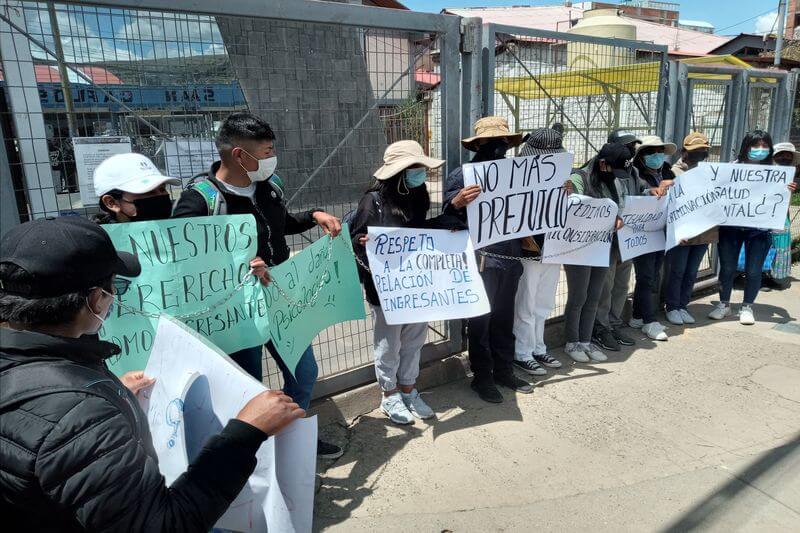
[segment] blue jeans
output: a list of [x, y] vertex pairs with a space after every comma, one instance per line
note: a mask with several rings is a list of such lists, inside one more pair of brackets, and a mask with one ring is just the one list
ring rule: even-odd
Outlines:
[[745, 246], [745, 271], [746, 279], [743, 303], [748, 305], [754, 302], [760, 288], [762, 279], [761, 274], [764, 261], [768, 253], [772, 241], [771, 232], [756, 229], [733, 227], [719, 227], [719, 247], [720, 269], [719, 276], [720, 288], [719, 293], [721, 302], [729, 304], [741, 246]]
[[663, 252], [659, 251], [642, 255], [633, 259], [635, 271], [635, 284], [633, 297], [632, 318], [641, 319], [646, 324], [656, 321], [657, 302], [659, 298], [659, 278], [664, 256]]
[[669, 269], [665, 292], [666, 306], [667, 311], [686, 309], [690, 300], [700, 264], [708, 249], [708, 244], [677, 246], [668, 251], [666, 257]]
[[[307, 409], [310, 404], [314, 385], [318, 376], [318, 368], [312, 348], [308, 347], [299, 360], [293, 376], [290, 371], [270, 342], [265, 345], [281, 371], [284, 381], [283, 391], [289, 396], [303, 409]], [[263, 380], [262, 360], [263, 346], [250, 347], [231, 354], [230, 357], [246, 371], [259, 381]]]

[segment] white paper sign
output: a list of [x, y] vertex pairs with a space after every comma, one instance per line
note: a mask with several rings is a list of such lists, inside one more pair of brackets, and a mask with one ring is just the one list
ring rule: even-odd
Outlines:
[[652, 252], [665, 250], [665, 230], [667, 215], [666, 211], [668, 202], [666, 197], [646, 196], [628, 196], [625, 200], [625, 206], [620, 213], [624, 226], [617, 231], [621, 260], [625, 261]]
[[208, 172], [212, 163], [220, 158], [213, 140], [207, 139], [177, 138], [173, 140], [164, 141], [166, 171], [167, 175], [175, 177], [191, 177], [198, 174]]
[[790, 200], [790, 192], [787, 185], [793, 181], [796, 167], [790, 166], [760, 165], [725, 163], [705, 163], [688, 172], [699, 174], [698, 178], [706, 180], [713, 186], [722, 206], [726, 219], [723, 225], [765, 229], [783, 229]]
[[131, 141], [129, 137], [119, 136], [112, 137], [73, 137], [72, 140], [81, 201], [84, 207], [97, 206], [99, 199], [95, 192], [94, 181], [94, 172], [96, 167], [107, 158], [117, 154], [132, 152]]
[[669, 188], [667, 198], [667, 215], [666, 250], [673, 248], [681, 242], [697, 236], [708, 230], [721, 224], [725, 221], [725, 215], [718, 196], [713, 187], [706, 179], [702, 179], [703, 171], [698, 167], [676, 177], [674, 184]]
[[473, 248], [467, 231], [430, 230], [405, 228], [369, 227], [366, 249], [372, 278], [376, 288], [387, 323], [392, 325], [465, 318], [483, 315], [491, 311], [481, 276], [478, 271]]
[[552, 229], [564, 227], [566, 215], [567, 193], [562, 187], [572, 171], [573, 153], [561, 153], [502, 159], [494, 161], [464, 164], [462, 168], [465, 186], [477, 184], [481, 186], [481, 194], [467, 206], [467, 212], [470, 235], [476, 249], [498, 242], [544, 233]]
[[573, 194], [569, 197], [566, 228], [549, 231], [545, 235], [542, 263], [579, 265], [603, 267], [608, 267], [610, 262], [610, 250], [618, 209], [616, 203], [610, 199], [597, 199], [582, 195]]
[[[188, 464], [197, 456], [206, 440], [221, 430], [251, 398], [267, 389], [243, 371], [226, 355], [175, 319], [161, 316], [145, 374], [157, 379], [154, 386], [143, 394], [141, 404], [146, 413], [161, 472], [169, 485], [187, 469]], [[317, 429], [316, 418], [308, 418], [295, 422], [278, 435], [265, 441], [256, 453], [257, 465], [248, 482], [226, 512], [217, 523], [215, 527], [244, 532], [276, 531], [310, 532], [312, 528]]]

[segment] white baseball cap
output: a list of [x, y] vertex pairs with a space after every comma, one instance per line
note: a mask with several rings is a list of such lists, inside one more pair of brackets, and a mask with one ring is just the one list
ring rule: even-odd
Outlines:
[[148, 192], [166, 183], [173, 185], [181, 185], [181, 179], [164, 176], [151, 160], [142, 154], [135, 153], [115, 154], [105, 160], [94, 170], [94, 184], [95, 194], [99, 197], [115, 189], [135, 194], [140, 194]]

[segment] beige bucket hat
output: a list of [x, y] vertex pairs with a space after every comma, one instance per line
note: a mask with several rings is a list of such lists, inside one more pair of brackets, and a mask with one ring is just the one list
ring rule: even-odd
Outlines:
[[404, 140], [393, 143], [386, 148], [384, 155], [384, 164], [372, 175], [378, 180], [385, 180], [391, 178], [401, 171], [412, 166], [418, 165], [422, 165], [430, 169], [440, 168], [446, 161], [426, 156], [420, 144], [412, 140]]
[[667, 156], [675, 154], [677, 147], [674, 143], [665, 143], [659, 136], [651, 135], [641, 137], [641, 144], [637, 145], [635, 153], [637, 156], [643, 149], [651, 147], [663, 147], [664, 151]]
[[774, 144], [773, 150], [773, 154], [776, 154], [780, 152], [791, 152], [794, 157], [794, 165], [800, 164], [800, 153], [795, 148], [794, 144], [789, 142], [782, 142]]
[[462, 140], [462, 145], [467, 149], [471, 151], [477, 151], [477, 141], [481, 139], [500, 138], [507, 138], [511, 148], [521, 144], [523, 135], [521, 132], [514, 133], [510, 132], [507, 120], [503, 118], [495, 116], [490, 116], [479, 119], [475, 124], [474, 128], [476, 135]]

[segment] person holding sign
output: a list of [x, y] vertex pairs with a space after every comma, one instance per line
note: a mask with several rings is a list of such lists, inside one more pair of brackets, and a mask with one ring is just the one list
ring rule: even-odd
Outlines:
[[[633, 258], [636, 279], [634, 289], [631, 324], [633, 328], [641, 328], [643, 333], [652, 340], [666, 341], [667, 337], [664, 326], [657, 320], [656, 311], [659, 298], [659, 279], [665, 252], [662, 249]], [[674, 143], [665, 143], [657, 136], [643, 136], [641, 144], [637, 146], [634, 159], [634, 166], [638, 169], [640, 178], [650, 187], [650, 194], [661, 197], [666, 194], [666, 189], [672, 185], [675, 177], [669, 164], [665, 162], [666, 156], [672, 155], [678, 150]]]
[[[790, 228], [791, 222], [787, 211], [786, 224], [783, 231], [773, 231], [772, 238], [772, 244], [776, 251], [774, 262], [767, 280], [772, 287], [780, 290], [789, 288], [791, 284], [791, 233]], [[800, 163], [800, 154], [792, 143], [783, 142], [775, 144], [774, 149], [775, 153], [773, 159], [775, 164], [781, 166], [792, 166], [797, 167]], [[797, 179], [797, 171], [795, 176], [795, 184]]]
[[[515, 345], [514, 366], [531, 375], [546, 375], [546, 368], [561, 368], [561, 362], [548, 353], [544, 338], [545, 323], [555, 304], [555, 298], [560, 272], [560, 265], [542, 263], [544, 234], [523, 239], [522, 254], [529, 259], [522, 261], [523, 270], [516, 296], [514, 325]], [[548, 154], [565, 152], [562, 143], [562, 135], [554, 129], [542, 128], [532, 132], [527, 138], [520, 155], [524, 156]], [[568, 192], [572, 190], [572, 181], [566, 181], [565, 186]]]
[[131, 222], [168, 219], [171, 215], [172, 201], [166, 185], [181, 186], [180, 179], [166, 176], [144, 155], [136, 153], [126, 153], [111, 156], [98, 165], [94, 172], [94, 186], [96, 195], [100, 198], [99, 205], [104, 214], [96, 218], [96, 222], [102, 224], [120, 222]]
[[[719, 279], [720, 287], [719, 291], [720, 301], [708, 315], [710, 319], [721, 320], [731, 314], [730, 298], [736, 273], [740, 251], [743, 245], [745, 252], [745, 281], [744, 298], [739, 314], [739, 322], [744, 325], [751, 325], [755, 323], [755, 319], [752, 306], [760, 289], [762, 277], [761, 273], [763, 264], [772, 242], [770, 230], [764, 229], [730, 226], [721, 226], [719, 232], [719, 254], [720, 266]], [[774, 152], [772, 138], [768, 132], [761, 130], [754, 130], [746, 135], [742, 141], [736, 163], [742, 163], [764, 165], [772, 165]], [[793, 182], [788, 185], [793, 192], [797, 187]]]
[[[381, 410], [395, 424], [412, 424], [415, 418], [428, 419], [434, 416], [434, 412], [422, 399], [415, 386], [419, 371], [420, 354], [427, 337], [427, 322], [396, 325], [389, 325], [383, 312], [372, 275], [363, 265], [367, 264], [366, 247], [368, 227], [441, 228], [442, 215], [436, 219], [426, 220], [430, 199], [426, 185], [428, 171], [441, 167], [446, 162], [425, 156], [421, 146], [416, 141], [404, 140], [389, 145], [385, 150], [384, 163], [374, 174], [374, 181], [359, 203], [350, 228], [354, 250], [360, 260], [359, 276], [364, 286], [366, 298], [372, 309], [373, 324], [375, 373], [382, 391]], [[464, 229], [464, 224], [455, 218], [457, 229]]]
[[[174, 207], [173, 218], [233, 214], [251, 214], [257, 224], [258, 256], [268, 267], [278, 265], [289, 258], [290, 252], [285, 236], [302, 233], [317, 225], [334, 238], [341, 230], [340, 220], [320, 209], [312, 209], [296, 214], [289, 213], [286, 208], [282, 183], [275, 173], [277, 162], [274, 145], [275, 135], [268, 123], [253, 114], [243, 112], [229, 115], [221, 125], [215, 141], [220, 157], [212, 166], [207, 176], [195, 181], [182, 194]], [[313, 388], [319, 373], [311, 346], [303, 354], [293, 375], [270, 342], [265, 346], [280, 368], [284, 381], [284, 391], [304, 409], [310, 404]], [[262, 346], [256, 346], [230, 355], [241, 367], [261, 382], [262, 378]], [[320, 456], [335, 458], [342, 455], [341, 449], [331, 444], [319, 442]]]
[[[568, 294], [565, 311], [566, 353], [576, 362], [582, 363], [607, 361], [607, 357], [593, 341], [593, 332], [600, 299], [607, 281], [609, 267], [604, 267], [564, 264], [568, 288]], [[619, 207], [621, 200], [621, 195], [616, 183], [618, 176], [628, 176], [628, 164], [631, 157], [631, 151], [623, 144], [609, 143], [602, 147], [588, 172], [577, 170], [571, 177], [574, 192], [594, 198], [603, 198], [612, 199]], [[621, 219], [617, 218], [616, 228], [621, 227]]]
[[[489, 315], [468, 319], [469, 353], [470, 365], [474, 376], [471, 387], [483, 400], [492, 403], [501, 403], [504, 398], [497, 388], [498, 384], [523, 393], [532, 393], [533, 385], [515, 376], [513, 367], [515, 340], [513, 331], [514, 317], [513, 304], [522, 270], [520, 265], [521, 247], [520, 238], [488, 245], [478, 252], [479, 267], [491, 308]], [[462, 140], [463, 147], [474, 152], [473, 163], [499, 160], [504, 158], [509, 149], [521, 144], [522, 134], [509, 131], [507, 120], [500, 117], [491, 116], [479, 119], [474, 126], [476, 135]], [[466, 207], [481, 194], [481, 185], [464, 186], [463, 170], [460, 166], [449, 173], [445, 185], [443, 213], [453, 215], [466, 222], [467, 218]]]
[[[715, 227], [696, 237], [680, 242], [678, 246], [671, 248], [666, 255], [666, 274], [665, 287], [666, 315], [669, 322], [676, 325], [693, 324], [697, 321], [687, 310], [701, 262], [707, 251], [709, 244], [717, 242], [719, 230]], [[672, 171], [675, 176], [681, 175], [690, 170], [695, 168], [709, 157], [710, 144], [707, 136], [698, 132], [691, 132], [684, 138], [681, 157], [672, 167]]]
[[256, 454], [263, 442], [306, 413], [280, 391], [266, 391], [254, 397], [218, 433], [210, 437], [183, 474], [168, 487], [163, 479], [145, 414], [134, 396], [107, 367], [107, 360], [121, 353], [118, 345], [99, 340], [95, 335], [111, 312], [116, 294], [128, 288], [124, 278], [138, 277], [142, 268], [134, 255], [116, 251], [108, 235], [99, 225], [78, 216], [30, 221], [10, 229], [0, 241], [0, 323], [0, 363], [4, 383], [0, 389], [0, 462], [4, 474], [0, 478], [4, 526], [11, 531], [94, 531], [171, 532], [209, 531], [233, 502], [256, 467]]

